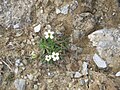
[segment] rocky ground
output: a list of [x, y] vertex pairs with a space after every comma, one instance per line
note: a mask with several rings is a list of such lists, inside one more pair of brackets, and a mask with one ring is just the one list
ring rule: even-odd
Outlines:
[[[120, 90], [120, 1], [118, 0], [22, 0], [1, 0], [0, 3], [0, 90]], [[58, 33], [69, 37], [69, 47], [66, 53], [64, 60], [58, 61], [53, 64], [42, 64], [39, 57], [40, 55], [39, 41], [44, 30], [49, 29], [49, 28]], [[31, 54], [34, 52], [37, 56], [35, 59], [32, 59]], [[39, 25], [39, 30], [35, 30], [35, 26]]]

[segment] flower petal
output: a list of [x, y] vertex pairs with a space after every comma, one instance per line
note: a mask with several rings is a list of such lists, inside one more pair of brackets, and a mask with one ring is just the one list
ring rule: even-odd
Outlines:
[[48, 30], [48, 33], [51, 33], [51, 30]]
[[55, 58], [53, 54], [52, 56], [53, 60]]
[[59, 56], [59, 53], [56, 53], [57, 56]]
[[49, 35], [45, 35], [45, 38], [48, 39], [49, 37]]
[[59, 60], [59, 57], [56, 57], [56, 60]]
[[54, 38], [53, 35], [50, 35], [50, 39], [53, 39]]
[[47, 54], [45, 57], [45, 61], [48, 57], [48, 56]]
[[53, 58], [53, 61], [56, 61], [56, 58]]
[[55, 55], [55, 52], [52, 52], [52, 55]]
[[45, 58], [46, 61], [50, 61], [51, 59], [51, 55], [46, 55]]

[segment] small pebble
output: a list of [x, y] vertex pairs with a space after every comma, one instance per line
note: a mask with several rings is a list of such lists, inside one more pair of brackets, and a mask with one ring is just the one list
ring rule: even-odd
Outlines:
[[24, 79], [27, 79], [27, 76], [24, 76]]
[[34, 85], [34, 89], [37, 90], [38, 89], [38, 85]]
[[84, 79], [81, 79], [80, 81], [80, 85], [85, 85], [85, 83]]
[[81, 73], [77, 72], [75, 72], [74, 78], [79, 78], [83, 75]]
[[82, 69], [82, 73], [83, 75], [87, 75], [88, 74], [88, 70], [87, 66], [88, 68], [88, 63], [87, 62], [83, 62]]
[[31, 74], [27, 74], [28, 79], [31, 80], [33, 79], [33, 75]]
[[68, 12], [69, 7], [68, 9], [69, 5], [68, 4], [64, 6], [59, 9], [60, 8], [56, 8], [56, 14], [60, 14], [60, 13], [65, 15], [69, 13]]
[[85, 81], [86, 84], [88, 81], [88, 79], [83, 80]]
[[48, 76], [51, 77], [55, 76], [54, 75], [54, 73], [48, 72]]
[[56, 14], [57, 14], [61, 13], [60, 9], [56, 8]]
[[14, 29], [18, 29], [20, 27], [18, 22], [17, 24], [13, 25], [13, 27]]
[[120, 76], [120, 71], [116, 73], [115, 76]]
[[71, 45], [71, 50], [73, 51], [77, 50], [77, 46], [75, 45]]
[[14, 72], [15, 72], [16, 75], [18, 72], [18, 68], [19, 67], [15, 68]]
[[23, 62], [22, 64], [21, 62], [19, 66], [23, 66]]
[[1, 35], [0, 35], [1, 38], [3, 36]]
[[15, 66], [19, 66], [20, 64], [20, 59], [17, 59], [15, 63]]
[[68, 4], [64, 6], [60, 9], [61, 13], [65, 15], [66, 14], [68, 14], [68, 9], [69, 5]]
[[41, 25], [40, 24], [34, 27], [34, 32], [39, 32], [41, 29]]
[[48, 79], [48, 81], [47, 79], [48, 83], [52, 83], [53, 82], [52, 79]]
[[18, 37], [22, 35], [24, 33], [17, 32], [15, 36]]
[[50, 30], [53, 28], [49, 25], [46, 25], [45, 29]]
[[22, 67], [22, 70], [25, 70], [25, 67]]
[[0, 64], [2, 65], [3, 64], [0, 60]]
[[43, 7], [40, 7], [41, 11], [40, 9], [40, 13], [41, 13], [45, 12], [43, 11]]

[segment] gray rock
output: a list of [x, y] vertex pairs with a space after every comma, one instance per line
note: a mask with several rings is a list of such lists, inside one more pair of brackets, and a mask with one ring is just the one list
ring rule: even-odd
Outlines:
[[18, 29], [20, 26], [18, 22], [17, 24], [13, 25], [14, 30], [15, 29]]
[[68, 9], [69, 5], [68, 4], [60, 8], [56, 8], [56, 14], [60, 14], [60, 13], [65, 15], [69, 13], [68, 12], [69, 8]]
[[33, 80], [33, 75], [31, 74], [27, 74], [27, 76], [29, 80]]
[[9, 42], [7, 46], [7, 48], [11, 49], [12, 50], [15, 48], [13, 42]]
[[70, 5], [70, 13], [72, 13], [78, 6], [78, 1], [77, 0], [73, 0], [71, 4]]
[[54, 72], [48, 72], [48, 76], [51, 77], [53, 77], [55, 75]]
[[87, 62], [83, 62], [82, 69], [81, 73], [82, 71], [82, 75], [87, 75], [88, 73], [88, 63]]
[[78, 47], [75, 45], [71, 45], [71, 49], [72, 51], [76, 51]]
[[0, 86], [2, 83], [2, 75], [0, 75]]
[[45, 29], [47, 30], [51, 30], [52, 29], [51, 25], [47, 24], [49, 25], [46, 25]]
[[85, 80], [84, 79], [80, 79], [80, 85], [85, 85]]
[[2, 36], [3, 35], [0, 35], [0, 39]]
[[25, 80], [23, 79], [16, 79], [14, 82], [14, 84], [17, 90], [25, 90]]
[[69, 72], [68, 75], [70, 75], [71, 78], [74, 78], [74, 74], [76, 73], [72, 72]]
[[60, 14], [61, 12], [59, 8], [56, 8], [56, 14]]
[[22, 35], [23, 34], [22, 30], [19, 30], [17, 31], [15, 36], [18, 37]]
[[77, 72], [75, 72], [74, 77], [75, 78], [79, 78], [83, 75], [81, 73]]
[[89, 37], [90, 41], [92, 41], [93, 46], [96, 46], [96, 48], [101, 58], [104, 58], [106, 60], [110, 67], [116, 68], [120, 68], [120, 61], [119, 63], [120, 57], [119, 58], [120, 54], [120, 30], [118, 29], [109, 29], [103, 28], [105, 29], [98, 30], [89, 35], [88, 34], [88, 39]]
[[48, 84], [49, 83], [52, 83], [54, 81], [51, 79], [47, 79]]
[[15, 62], [15, 66], [19, 66], [20, 64], [20, 59], [17, 59]]
[[74, 40], [78, 40], [79, 39], [81, 35], [80, 30], [73, 30], [73, 36]]
[[19, 74], [18, 73], [19, 70], [17, 66], [14, 70], [15, 74]]
[[34, 27], [34, 32], [39, 32], [41, 29], [41, 25], [39, 23], [38, 25]]
[[68, 14], [68, 11], [69, 7], [68, 9], [69, 5], [68, 4], [64, 6], [60, 9], [61, 13], [65, 15], [66, 14]]
[[93, 59], [93, 60], [98, 67], [101, 68], [106, 68], [107, 66], [106, 62], [96, 54], [94, 54]]
[[116, 73], [115, 76], [120, 76], [120, 71]]

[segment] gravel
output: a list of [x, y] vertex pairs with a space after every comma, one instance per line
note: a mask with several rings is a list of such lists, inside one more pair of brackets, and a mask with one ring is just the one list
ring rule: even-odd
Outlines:
[[14, 84], [17, 90], [25, 90], [25, 80], [23, 79], [16, 79], [14, 82]]

